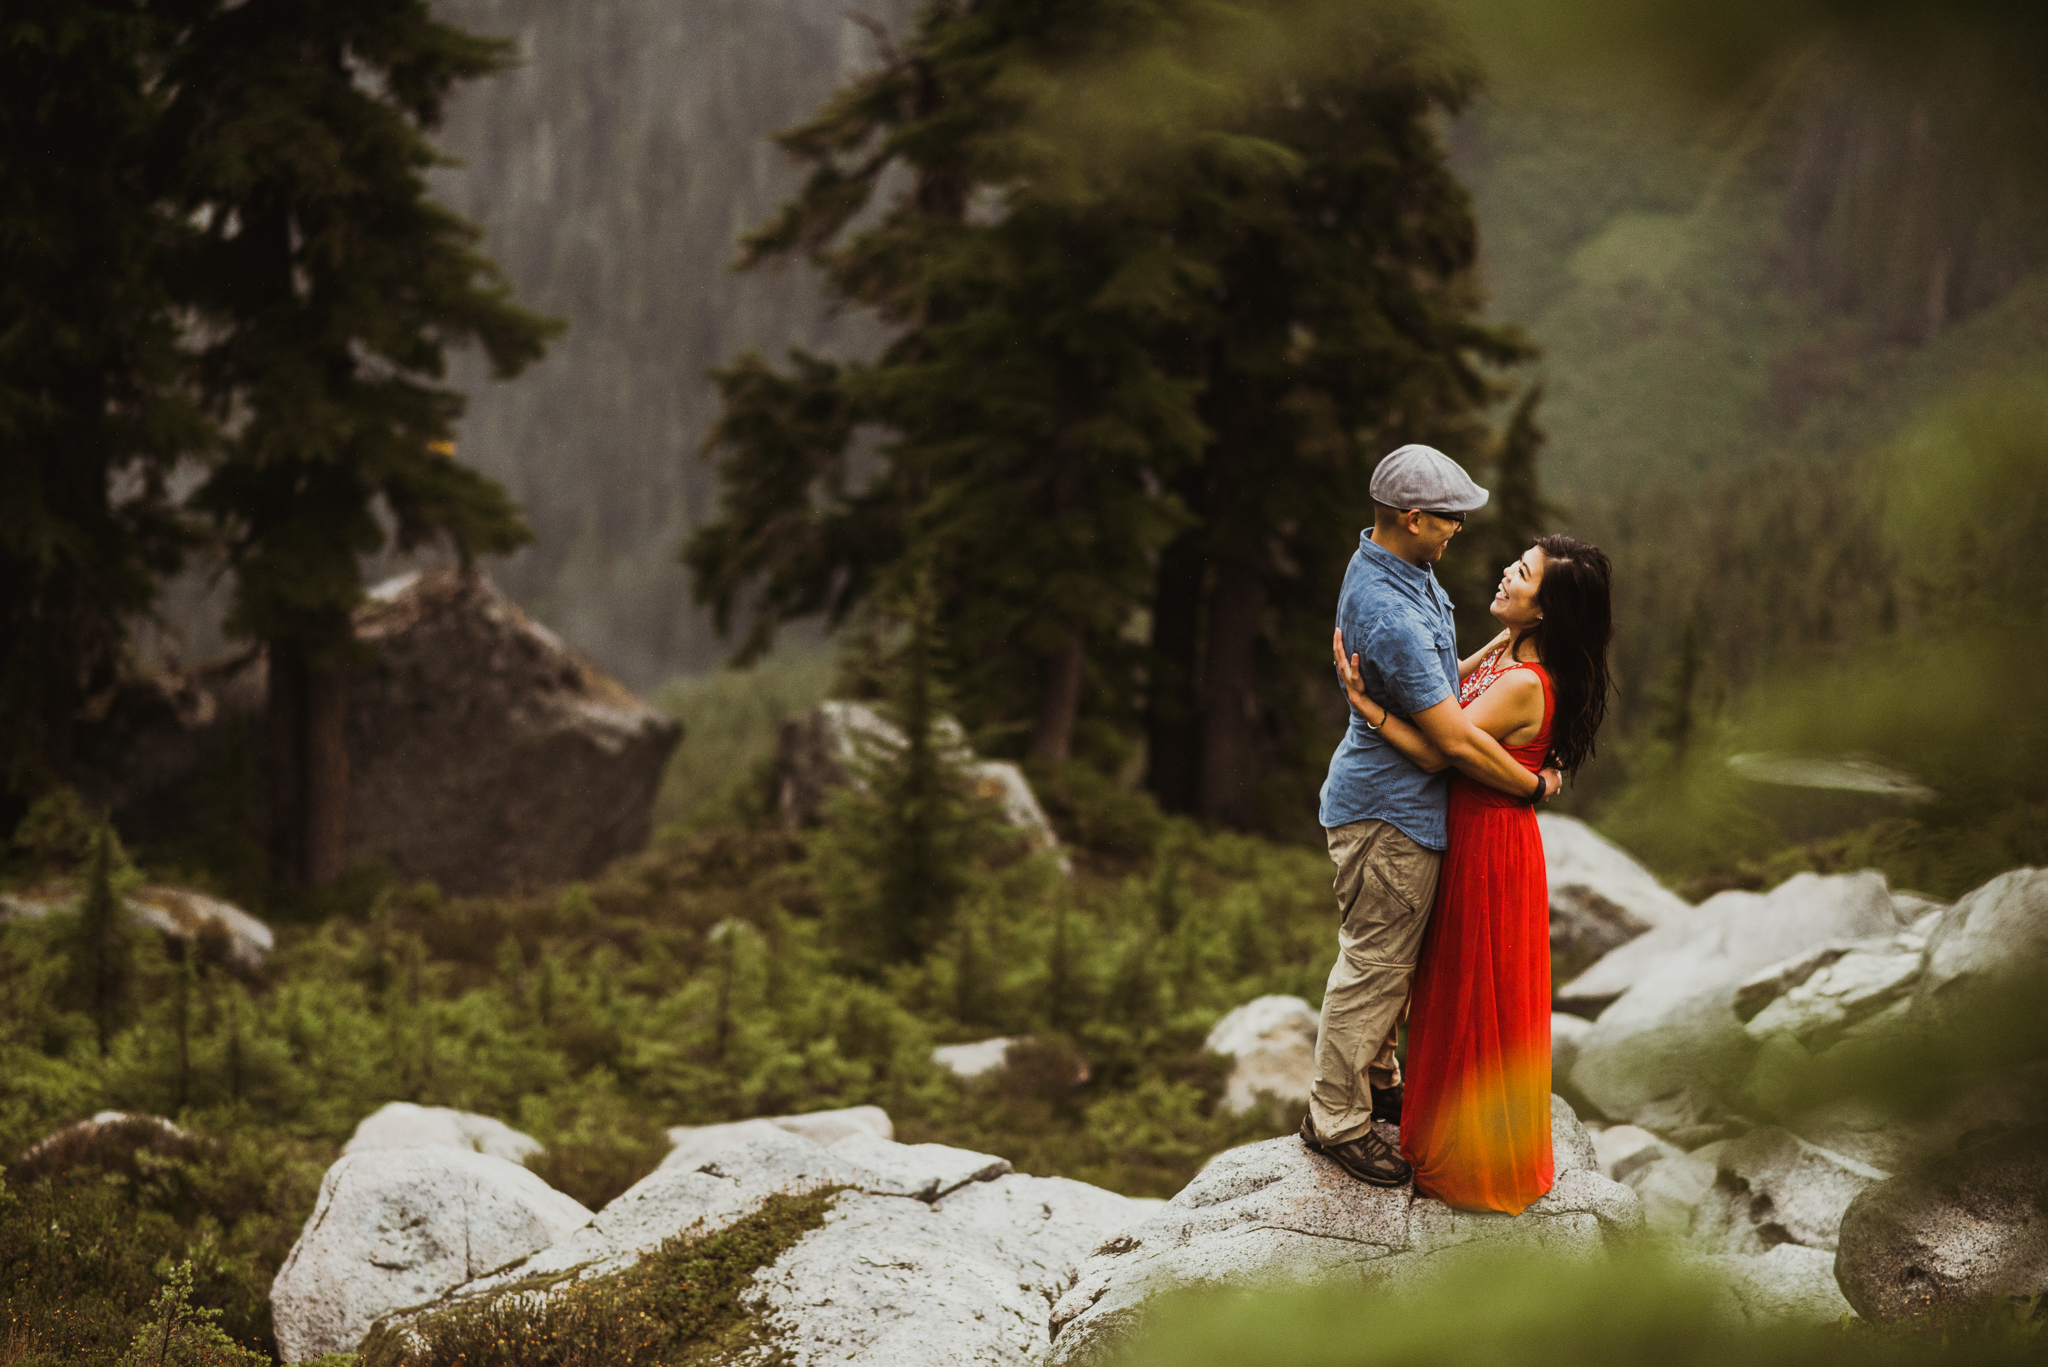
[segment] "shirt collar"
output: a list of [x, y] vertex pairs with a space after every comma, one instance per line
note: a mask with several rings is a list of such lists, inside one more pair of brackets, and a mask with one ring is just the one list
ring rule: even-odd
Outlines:
[[1370, 529], [1361, 532], [1360, 545], [1361, 552], [1392, 573], [1405, 577], [1408, 582], [1426, 591], [1434, 588], [1434, 577], [1430, 568], [1417, 566], [1379, 546], [1371, 538]]

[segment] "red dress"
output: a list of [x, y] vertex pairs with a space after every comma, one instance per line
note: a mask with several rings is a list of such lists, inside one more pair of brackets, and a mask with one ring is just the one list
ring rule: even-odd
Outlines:
[[[1401, 1150], [1415, 1170], [1415, 1190], [1458, 1208], [1517, 1213], [1547, 1192], [1554, 1182], [1550, 1102], [1550, 959], [1546, 862], [1533, 807], [1455, 774], [1448, 802], [1448, 845], [1414, 980], [1408, 1029]], [[1549, 745], [1554, 703], [1550, 679], [1539, 664], [1495, 666], [1497, 655], [1482, 663], [1460, 686], [1460, 703], [1468, 706], [1498, 677], [1519, 667], [1534, 670], [1544, 686], [1543, 724], [1537, 738], [1507, 752], [1533, 772], [1541, 768]]]

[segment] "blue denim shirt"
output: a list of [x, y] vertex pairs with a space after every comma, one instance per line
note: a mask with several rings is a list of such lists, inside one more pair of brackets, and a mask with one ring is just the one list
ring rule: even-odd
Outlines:
[[[1367, 696], [1396, 714], [1411, 716], [1456, 695], [1458, 671], [1452, 603], [1428, 568], [1416, 566], [1372, 543], [1368, 529], [1346, 572], [1336, 616], [1348, 654], [1357, 654]], [[1348, 731], [1332, 756], [1320, 800], [1320, 821], [1327, 829], [1365, 819], [1384, 819], [1425, 847], [1439, 852], [1446, 847], [1446, 804], [1450, 772], [1428, 775], [1380, 738], [1367, 731], [1356, 711], [1350, 711]]]

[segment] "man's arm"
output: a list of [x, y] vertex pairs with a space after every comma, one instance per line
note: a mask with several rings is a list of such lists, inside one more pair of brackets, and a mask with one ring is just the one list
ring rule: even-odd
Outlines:
[[1526, 799], [1535, 793], [1538, 778], [1507, 754], [1499, 742], [1472, 723], [1454, 695], [1409, 718], [1451, 765], [1471, 778], [1510, 795]]

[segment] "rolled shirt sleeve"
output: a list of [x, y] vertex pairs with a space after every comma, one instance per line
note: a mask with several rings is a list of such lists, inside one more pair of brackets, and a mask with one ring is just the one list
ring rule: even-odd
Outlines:
[[1380, 685], [1379, 700], [1401, 715], [1412, 716], [1438, 704], [1454, 695], [1444, 676], [1441, 650], [1436, 631], [1408, 612], [1399, 612], [1382, 617], [1363, 633], [1363, 649], [1358, 652], [1362, 661], [1373, 660]]

